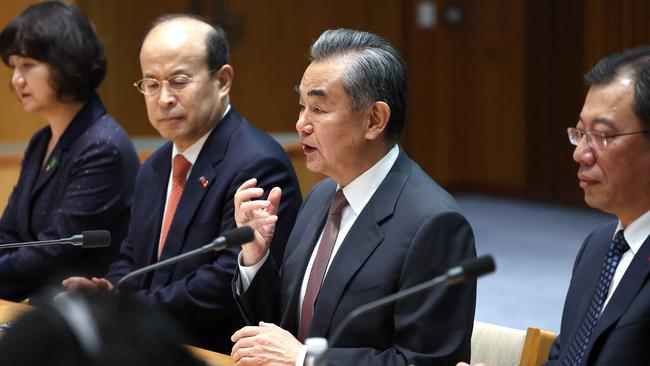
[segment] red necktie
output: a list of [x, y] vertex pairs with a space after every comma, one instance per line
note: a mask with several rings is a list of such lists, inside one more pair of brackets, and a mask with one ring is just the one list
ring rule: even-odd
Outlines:
[[188, 172], [192, 165], [182, 154], [177, 154], [174, 158], [172, 164], [172, 188], [169, 195], [167, 203], [167, 209], [164, 216], [162, 229], [158, 252], [158, 259], [161, 256], [171, 224], [184, 188]]
[[321, 241], [311, 269], [302, 305], [298, 337], [298, 340], [303, 342], [308, 337], [312, 321], [315, 302], [325, 275], [326, 270], [336, 241], [340, 226], [342, 209], [348, 205], [348, 203], [343, 193], [342, 189], [339, 189], [330, 207], [327, 219], [324, 227]]

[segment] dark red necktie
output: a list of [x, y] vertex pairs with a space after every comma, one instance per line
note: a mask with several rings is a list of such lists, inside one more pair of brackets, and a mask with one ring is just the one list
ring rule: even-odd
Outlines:
[[302, 342], [308, 337], [312, 321], [315, 302], [325, 275], [327, 268], [339, 231], [341, 219], [341, 213], [343, 209], [348, 203], [343, 193], [342, 189], [338, 189], [329, 211], [323, 231], [321, 241], [310, 272], [301, 311], [298, 339]]

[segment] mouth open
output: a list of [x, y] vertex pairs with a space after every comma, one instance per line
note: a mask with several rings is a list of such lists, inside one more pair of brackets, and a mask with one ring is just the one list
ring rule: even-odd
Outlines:
[[302, 146], [303, 148], [303, 152], [307, 155], [317, 150], [317, 149], [308, 145], [303, 144]]

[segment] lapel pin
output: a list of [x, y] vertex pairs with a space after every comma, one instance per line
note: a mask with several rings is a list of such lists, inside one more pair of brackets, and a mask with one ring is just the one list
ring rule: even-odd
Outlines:
[[206, 176], [201, 176], [199, 179], [200, 182], [203, 189], [206, 189], [208, 185], [209, 182], [208, 181], [205, 177]]
[[52, 157], [47, 165], [45, 169], [47, 173], [48, 172], [54, 169], [58, 165], [58, 161], [56, 157]]

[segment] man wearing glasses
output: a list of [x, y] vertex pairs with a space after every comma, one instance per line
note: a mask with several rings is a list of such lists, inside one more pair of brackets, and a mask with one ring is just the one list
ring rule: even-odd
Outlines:
[[573, 274], [563, 312], [561, 331], [550, 353], [548, 365], [650, 365], [650, 239], [650, 128], [650, 47], [641, 47], [610, 56], [600, 61], [585, 77], [590, 87], [576, 126], [568, 129], [569, 139], [575, 147], [573, 158], [579, 165], [578, 179], [588, 205], [617, 216], [618, 220], [597, 229], [586, 238], [574, 264]]
[[[168, 143], [154, 153], [142, 166], [138, 174], [128, 236], [122, 245], [120, 259], [112, 264], [105, 279], [68, 278], [63, 284], [68, 290], [89, 289], [110, 290], [119, 279], [136, 269], [190, 251], [210, 242], [222, 232], [235, 227], [233, 197], [238, 187], [250, 177], [256, 177], [257, 184], [269, 190], [277, 185], [282, 187], [283, 201], [274, 244], [279, 248], [271, 254], [278, 260], [282, 259], [284, 246], [301, 202], [297, 181], [289, 159], [279, 144], [238, 115], [229, 104], [229, 92], [233, 78], [233, 69], [228, 63], [228, 45], [224, 31], [193, 17], [185, 15], [169, 15], [156, 20], [144, 40], [139, 54], [143, 77], [134, 85], [144, 96], [150, 122]], [[230, 335], [243, 324], [231, 292], [231, 281], [237, 266], [238, 249], [202, 254], [160, 269], [130, 282], [120, 291], [130, 291], [146, 304], [163, 308], [178, 320], [190, 336], [188, 342], [222, 352], [230, 352]]]

